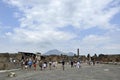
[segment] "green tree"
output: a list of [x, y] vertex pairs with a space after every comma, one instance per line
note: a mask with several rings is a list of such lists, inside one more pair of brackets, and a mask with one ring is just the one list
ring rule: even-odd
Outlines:
[[97, 54], [94, 54], [93, 58], [95, 59], [93, 60], [97, 60]]
[[91, 58], [90, 54], [87, 55], [87, 60], [90, 60]]

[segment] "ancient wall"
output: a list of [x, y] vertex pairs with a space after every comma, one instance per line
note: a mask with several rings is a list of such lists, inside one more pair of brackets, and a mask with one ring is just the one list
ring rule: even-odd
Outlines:
[[10, 62], [9, 61], [9, 54], [7, 53], [0, 53], [0, 70], [7, 68], [6, 67], [6, 63]]
[[0, 53], [0, 70], [8, 69], [17, 68], [19, 67], [19, 65], [12, 62], [11, 63], [10, 58], [13, 59], [17, 60], [16, 61], [16, 63], [21, 59], [21, 55], [19, 54], [14, 54], [4, 53]]
[[0, 53], [0, 62], [9, 62], [9, 54], [7, 53]]

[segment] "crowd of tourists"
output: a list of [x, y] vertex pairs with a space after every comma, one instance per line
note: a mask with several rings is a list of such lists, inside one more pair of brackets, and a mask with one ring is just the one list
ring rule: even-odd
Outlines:
[[38, 66], [40, 67], [40, 70], [44, 70], [48, 68], [48, 66], [50, 70], [53, 68], [57, 68], [57, 63], [58, 65], [57, 61], [48, 61], [50, 62], [46, 61], [40, 60], [30, 58], [23, 60], [21, 62], [21, 68], [24, 69], [28, 70], [29, 69], [34, 68], [35, 71]]
[[[72, 60], [68, 62], [68, 61], [63, 60], [59, 62], [57, 61], [51, 61], [39, 60], [35, 58], [31, 57], [23, 59], [20, 61], [21, 67], [21, 69], [30, 70], [34, 69], [35, 70], [39, 67], [40, 70], [44, 70], [49, 69], [50, 70], [55, 69], [59, 66], [57, 65], [61, 65], [61, 67], [64, 71], [65, 69], [65, 65], [67, 65], [65, 64], [70, 65], [71, 68], [81, 68], [81, 63], [82, 63], [79, 59], [78, 61]], [[95, 61], [87, 61], [88, 66], [89, 65], [93, 65], [91, 64], [95, 65]], [[16, 61], [15, 60], [11, 61], [15, 63]]]
[[62, 69], [65, 70], [65, 65], [68, 64], [72, 67], [70, 68], [77, 67], [75, 68], [80, 68], [81, 66], [81, 65], [80, 61], [75, 61], [65, 62], [63, 59], [61, 62], [53, 61], [48, 61], [38, 60], [30, 58], [26, 59], [21, 61], [21, 68], [26, 70], [30, 70], [31, 68], [35, 70], [37, 69], [35, 68], [39, 67], [40, 70], [50, 69], [48, 70], [56, 69], [59, 63], [60, 66], [61, 64]]

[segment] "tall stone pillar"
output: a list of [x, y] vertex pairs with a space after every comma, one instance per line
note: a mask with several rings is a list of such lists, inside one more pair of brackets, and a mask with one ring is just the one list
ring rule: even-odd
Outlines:
[[79, 58], [79, 47], [77, 50], [77, 55]]

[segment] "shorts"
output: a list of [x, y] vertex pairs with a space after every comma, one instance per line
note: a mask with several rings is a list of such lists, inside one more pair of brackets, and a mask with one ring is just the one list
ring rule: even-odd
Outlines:
[[36, 67], [36, 64], [33, 64], [34, 67]]

